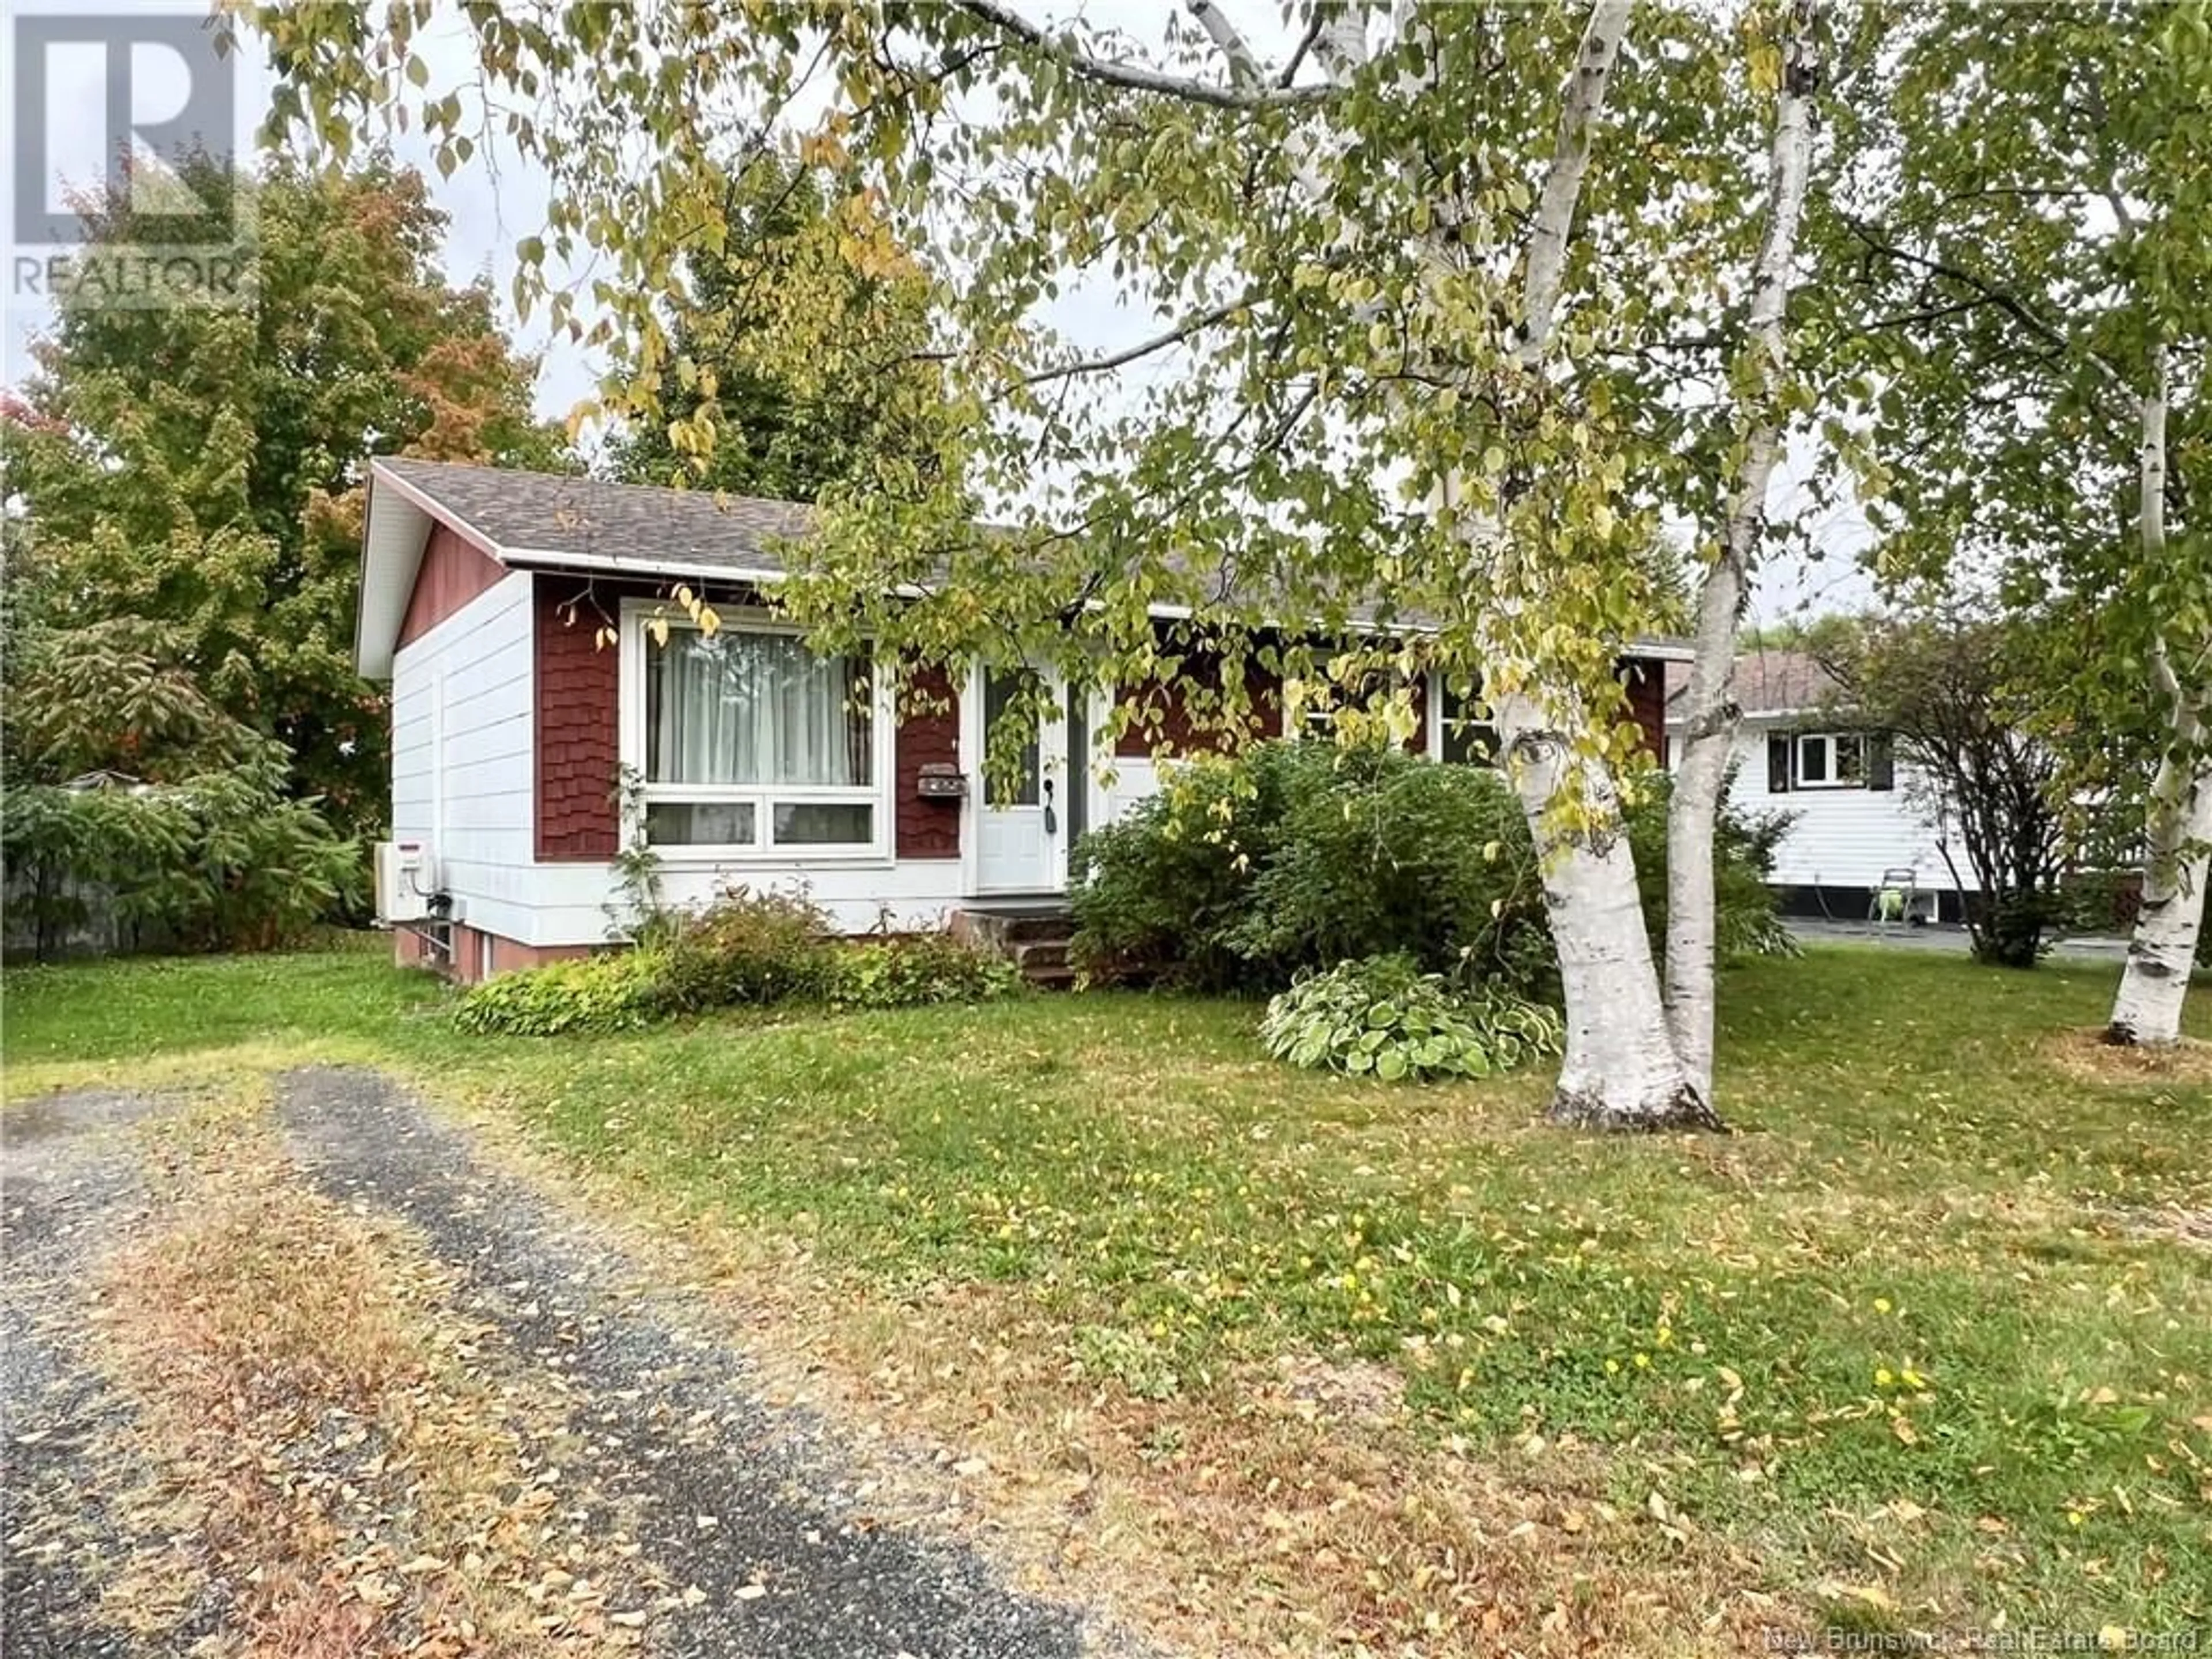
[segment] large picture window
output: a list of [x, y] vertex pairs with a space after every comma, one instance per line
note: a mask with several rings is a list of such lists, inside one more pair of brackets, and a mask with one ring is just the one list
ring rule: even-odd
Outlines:
[[795, 633], [728, 622], [711, 637], [689, 626], [672, 625], [664, 646], [641, 623], [631, 629], [629, 644], [641, 659], [632, 733], [647, 841], [653, 846], [804, 854], [879, 851], [888, 827], [884, 784], [884, 716], [867, 653], [817, 656]]

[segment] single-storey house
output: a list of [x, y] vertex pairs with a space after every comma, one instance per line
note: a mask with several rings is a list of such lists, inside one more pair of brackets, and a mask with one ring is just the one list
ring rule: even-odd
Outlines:
[[[1784, 811], [1793, 819], [1778, 849], [1772, 881], [1785, 914], [1859, 921], [1874, 913], [1881, 890], [1908, 886], [1917, 892], [1917, 920], [1963, 921], [1966, 896], [1942, 855], [1942, 801], [1907, 758], [1899, 756], [1891, 734], [1854, 725], [1834, 678], [1808, 653], [1762, 649], [1737, 658], [1734, 690], [1743, 715], [1732, 747], [1729, 801], [1741, 811]], [[1670, 770], [1678, 761], [1683, 726], [1684, 675], [1679, 670], [1669, 696], [1666, 759]]]
[[[468, 979], [585, 952], [607, 941], [623, 891], [617, 856], [641, 829], [672, 904], [698, 904], [724, 884], [805, 889], [845, 929], [935, 927], [957, 914], [1065, 894], [1073, 842], [1157, 789], [1156, 748], [1175, 749], [1179, 713], [1158, 688], [1135, 695], [1146, 714], [1109, 744], [1111, 708], [1097, 693], [1069, 694], [1039, 733], [1018, 786], [987, 800], [981, 775], [990, 727], [1006, 708], [1010, 683], [996, 672], [924, 670], [907, 696], [864, 655], [817, 656], [769, 602], [785, 570], [775, 550], [805, 535], [808, 510], [794, 504], [413, 459], [379, 459], [369, 479], [356, 645], [360, 672], [392, 685], [392, 843], [380, 851], [380, 913], [396, 924], [399, 955]], [[1664, 665], [1681, 648], [1650, 641], [1623, 654], [1632, 702], [1656, 756], [1662, 740]], [[1470, 723], [1440, 685], [1418, 687], [1419, 748], [1437, 760], [1468, 758]], [[679, 581], [712, 596], [721, 625], [711, 638], [686, 625], [666, 596]], [[1254, 696], [1263, 734], [1282, 731], [1283, 687], [1260, 684]], [[671, 628], [665, 646], [652, 637], [656, 617]]]

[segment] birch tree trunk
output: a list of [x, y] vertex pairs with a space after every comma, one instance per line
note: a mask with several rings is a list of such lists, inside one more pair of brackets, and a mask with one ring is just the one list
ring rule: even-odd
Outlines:
[[[1579, 695], [1530, 657], [1506, 601], [1481, 644], [1493, 694], [1492, 714], [1510, 778], [1536, 844], [1565, 1001], [1566, 1050], [1551, 1116], [1565, 1125], [1614, 1130], [1723, 1127], [1678, 1060], [1641, 905], [1632, 853], [1621, 823], [1617, 787], [1603, 763], [1583, 756], [1573, 738], [1589, 729]], [[1595, 0], [1564, 93], [1554, 145], [1540, 187], [1521, 276], [1521, 320], [1511, 353], [1522, 369], [1540, 374], [1553, 339], [1577, 206], [1613, 67], [1631, 20], [1633, 0]], [[1340, 82], [1348, 82], [1368, 60], [1358, 9], [1346, 8], [1317, 34], [1316, 57]], [[1212, 0], [1188, 0], [1192, 10], [1241, 82], [1255, 75], [1253, 55]], [[1444, 268], [1456, 255], [1448, 241], [1429, 239], [1423, 255]], [[1463, 527], [1471, 559], [1495, 556], [1471, 523]], [[1457, 478], [1447, 477], [1438, 490], [1438, 505], [1451, 506], [1465, 497]], [[1416, 9], [1399, 8], [1399, 30], [1419, 26]]]
[[[2208, 875], [2212, 875], [2212, 752], [2208, 752], [2206, 692], [2193, 672], [2186, 683], [2175, 671], [2166, 640], [2160, 639], [2152, 653], [2154, 678], [2170, 710], [2169, 744], [2151, 789], [2146, 816], [2146, 857], [2142, 899], [2107, 1034], [2114, 1044], [2166, 1047], [2176, 1044], [2203, 913]], [[2165, 507], [2170, 361], [2162, 344], [2153, 351], [2150, 390], [2141, 401], [2139, 534], [2145, 567], [2155, 568], [2166, 556]]]
[[[2107, 1035], [2116, 1045], [2171, 1048], [2180, 1038], [2180, 1022], [2204, 915], [2208, 880], [2212, 875], [2212, 767], [2201, 767], [2194, 775], [2170, 754], [2159, 769], [2148, 816], [2148, 852], [2142, 897]], [[2199, 744], [2203, 735], [2201, 727], [2193, 734]]]
[[[1550, 1117], [1568, 1127], [1634, 1131], [1725, 1127], [1680, 1063], [1671, 1036], [1616, 789], [1603, 766], [1580, 757], [1568, 737], [1529, 696], [1507, 695], [1497, 698], [1492, 711], [1508, 771], [1534, 839], [1565, 1001], [1565, 1050]], [[1562, 831], [1562, 808], [1577, 827]]]
[[[1670, 1033], [1615, 787], [1604, 764], [1583, 757], [1573, 742], [1581, 699], [1570, 690], [1545, 684], [1544, 665], [1515, 661], [1510, 630], [1500, 629], [1493, 659], [1503, 690], [1492, 707], [1507, 772], [1535, 841], [1565, 1002], [1566, 1049], [1550, 1115], [1560, 1124], [1615, 1131], [1723, 1127], [1681, 1066]], [[1540, 191], [1523, 275], [1522, 325], [1515, 354], [1525, 368], [1539, 368], [1552, 339], [1575, 214], [1613, 68], [1631, 18], [1630, 0], [1597, 0], [1564, 95], [1554, 151]]]
[[1780, 396], [1787, 365], [1786, 312], [1812, 149], [1812, 106], [1820, 76], [1818, 46], [1819, 0], [1797, 0], [1791, 9], [1771, 147], [1764, 234], [1755, 264], [1749, 331], [1759, 372], [1741, 465], [1721, 546], [1701, 585], [1693, 661], [1685, 697], [1685, 726], [1668, 822], [1668, 922], [1665, 952], [1667, 1016], [1674, 1048], [1690, 1083], [1708, 1103], [1713, 1088], [1716, 953], [1715, 839], [1729, 757], [1741, 714], [1732, 692], [1738, 632], [1760, 538], [1765, 528], [1767, 495], [1781, 446]]

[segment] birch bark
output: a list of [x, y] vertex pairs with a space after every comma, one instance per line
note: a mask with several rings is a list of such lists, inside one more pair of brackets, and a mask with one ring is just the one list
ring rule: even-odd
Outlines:
[[[2212, 873], [2212, 753], [2208, 753], [2204, 688], [2176, 672], [2166, 642], [2160, 640], [2154, 653], [2154, 677], [2169, 709], [2169, 745], [2153, 784], [2146, 814], [2146, 858], [2141, 903], [2108, 1029], [2109, 1039], [2118, 1044], [2167, 1048], [2179, 1042], [2181, 1018], [2204, 913], [2206, 881]], [[2167, 554], [2165, 507], [2170, 362], [2162, 346], [2154, 354], [2150, 390], [2141, 401], [2139, 535], [2145, 565], [2155, 568]]]
[[1665, 963], [1667, 1016], [1676, 1054], [1692, 1085], [1710, 1102], [1713, 1085], [1716, 951], [1715, 838], [1728, 759], [1741, 713], [1732, 695], [1737, 636], [1766, 515], [1767, 496], [1782, 443], [1781, 393], [1787, 365], [1786, 315], [1797, 237], [1810, 172], [1813, 102], [1821, 74], [1817, 36], [1820, 0], [1799, 0], [1791, 9], [1770, 153], [1764, 234], [1754, 268], [1749, 333], [1759, 370], [1741, 461], [1721, 546], [1701, 585], [1680, 755], [1674, 777], [1668, 824], [1668, 919]]

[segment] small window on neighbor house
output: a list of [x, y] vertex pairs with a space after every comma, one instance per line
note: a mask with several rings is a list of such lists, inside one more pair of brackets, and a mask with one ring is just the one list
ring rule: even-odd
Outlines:
[[1796, 773], [1799, 786], [1805, 787], [1822, 787], [1828, 783], [1828, 738], [1824, 736], [1807, 736], [1797, 738]]
[[1770, 740], [1768, 751], [1769, 789], [1775, 793], [1794, 789], [1891, 789], [1894, 784], [1890, 739], [1886, 734], [1857, 732], [1808, 732], [1791, 735], [1778, 734]]
[[1802, 733], [1796, 738], [1796, 782], [1800, 788], [1858, 788], [1866, 787], [1866, 738], [1861, 733]]

